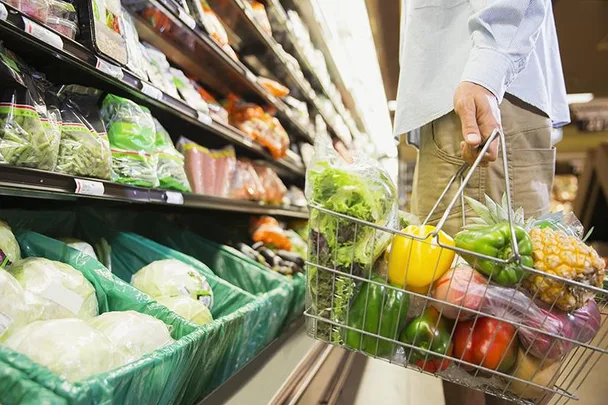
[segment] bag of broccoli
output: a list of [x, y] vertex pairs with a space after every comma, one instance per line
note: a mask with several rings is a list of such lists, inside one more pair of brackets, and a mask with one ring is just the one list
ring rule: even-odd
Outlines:
[[155, 154], [157, 162], [157, 171], [159, 182], [161, 188], [172, 189], [184, 192], [191, 192], [191, 188], [188, 181], [184, 168], [184, 157], [175, 147], [169, 135], [155, 117], [154, 119], [156, 134], [156, 149]]
[[0, 91], [0, 161], [13, 165], [22, 166], [46, 170], [53, 170], [56, 164], [60, 135], [58, 131], [58, 118], [55, 111], [50, 116], [43, 98], [45, 81], [42, 75], [34, 71], [0, 43], [0, 81], [2, 85]]
[[[60, 90], [62, 100], [61, 111], [63, 120], [59, 153], [56, 171], [67, 174], [78, 176], [91, 177], [109, 180], [111, 176], [111, 156], [109, 142], [103, 124], [99, 118], [99, 110], [96, 104], [100, 91], [78, 86], [66, 86]], [[95, 127], [90, 121], [96, 121]]]
[[157, 187], [159, 183], [157, 173], [157, 162], [153, 154], [155, 150], [156, 132], [152, 115], [148, 109], [132, 101], [109, 93], [103, 100], [101, 108], [101, 116], [106, 126], [110, 143], [112, 156], [112, 181], [144, 187]]

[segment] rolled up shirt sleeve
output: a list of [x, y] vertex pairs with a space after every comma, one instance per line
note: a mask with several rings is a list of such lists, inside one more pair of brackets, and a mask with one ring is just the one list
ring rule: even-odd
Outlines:
[[488, 4], [477, 12], [470, 18], [468, 23], [473, 43], [473, 47], [469, 55], [461, 80], [476, 83], [488, 89], [501, 101], [509, 86], [517, 76], [526, 66], [530, 55], [533, 50], [547, 12], [548, 0], [488, 0]]

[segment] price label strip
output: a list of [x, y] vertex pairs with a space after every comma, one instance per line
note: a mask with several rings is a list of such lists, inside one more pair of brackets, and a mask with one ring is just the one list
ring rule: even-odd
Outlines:
[[119, 67], [103, 60], [104, 59], [97, 58], [96, 67], [99, 70], [111, 76], [120, 80], [123, 79], [124, 74], [123, 70]]
[[55, 48], [63, 51], [63, 41], [59, 35], [44, 27], [28, 19], [29, 18], [22, 17], [24, 24], [24, 31], [41, 40], [49, 44]]
[[197, 111], [198, 116], [198, 120], [206, 125], [211, 125], [213, 122], [212, 118], [208, 115], [200, 111]]
[[195, 29], [196, 25], [196, 23], [194, 19], [187, 13], [184, 10], [180, 8], [179, 11], [179, 19], [191, 29]]
[[100, 196], [104, 194], [105, 190], [103, 183], [97, 181], [80, 179], [74, 179], [76, 184], [75, 193], [80, 194], [89, 195]]
[[184, 201], [183, 194], [179, 192], [170, 191], [166, 191], [165, 193], [166, 197], [166, 201], [168, 204], [183, 205]]
[[162, 98], [162, 91], [154, 86], [146, 82], [142, 81], [142, 87], [141, 91], [145, 94], [157, 100], [161, 100]]

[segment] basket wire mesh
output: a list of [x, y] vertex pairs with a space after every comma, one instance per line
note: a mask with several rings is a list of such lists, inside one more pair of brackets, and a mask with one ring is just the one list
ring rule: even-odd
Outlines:
[[[307, 268], [307, 295], [306, 302], [307, 332], [311, 337], [379, 359], [485, 392], [495, 396], [521, 404], [564, 403], [577, 398], [574, 394], [607, 350], [606, 291], [579, 281], [568, 279], [524, 265], [518, 246], [513, 216], [504, 133], [496, 129], [481, 148], [479, 156], [471, 166], [464, 164], [450, 180], [422, 225], [426, 224], [445, 198], [449, 190], [460, 180], [457, 191], [432, 232], [424, 236], [410, 234], [326, 209], [312, 201], [309, 205], [311, 214]], [[436, 298], [431, 295], [432, 283], [423, 291], [403, 285], [391, 285], [386, 272], [382, 280], [375, 279], [373, 261], [366, 269], [356, 264], [354, 244], [348, 268], [338, 265], [337, 249], [333, 253], [320, 233], [316, 231], [322, 218], [331, 218], [337, 222], [334, 241], [355, 241], [363, 234], [368, 238], [367, 253], [374, 254], [378, 241], [401, 236], [421, 246], [437, 247], [480, 260], [487, 260], [502, 266], [515, 264], [522, 267], [528, 275], [535, 274], [563, 283], [562, 288], [573, 287], [595, 294], [600, 310], [600, 325], [590, 325], [593, 317], [589, 316], [574, 336], [566, 336], [560, 329], [555, 333], [544, 327], [554, 309], [559, 295], [551, 304], [546, 306], [544, 319], [530, 320], [540, 289], [531, 294], [522, 287], [523, 277], [511, 288], [512, 295], [503, 301], [503, 311], [488, 311], [481, 306], [472, 308]], [[453, 209], [460, 199], [463, 226], [466, 222], [464, 206], [464, 189], [490, 145], [496, 138], [500, 142], [504, 172], [511, 251], [510, 257], [502, 259], [462, 249], [440, 241], [440, 233]], [[488, 347], [492, 347], [501, 329], [510, 325], [515, 331], [495, 367], [484, 367], [489, 350], [474, 363], [465, 359], [465, 351], [459, 357], [450, 352], [442, 353], [432, 350], [436, 333], [426, 345], [414, 345], [399, 339], [400, 323], [407, 325], [415, 315], [425, 312], [431, 305], [438, 311], [436, 330], [446, 310], [456, 311], [456, 316], [449, 320], [449, 341], [453, 342], [459, 321], [467, 316], [472, 324], [467, 341], [471, 340], [477, 323], [482, 317], [499, 321], [490, 338]], [[366, 284], [383, 288], [378, 322], [372, 328], [356, 327], [350, 322], [352, 296]], [[522, 348], [515, 350], [516, 356], [533, 357], [536, 364], [536, 370], [519, 376], [514, 375], [523, 366], [519, 361], [508, 370], [498, 371], [511, 348], [522, 346], [518, 341], [521, 332], [533, 333], [533, 339]], [[391, 327], [390, 336], [383, 332], [385, 304], [392, 298], [392, 294], [406, 294], [410, 301], [409, 307], [402, 314], [403, 306], [399, 305], [396, 327]], [[533, 356], [530, 352], [537, 340], [549, 339], [550, 343], [543, 356]], [[369, 287], [366, 292], [362, 325], [366, 325], [366, 318], [375, 314], [368, 313], [370, 292]], [[359, 344], [347, 345], [344, 340], [350, 332], [359, 337]], [[465, 301], [473, 282], [474, 271], [470, 274], [461, 303]], [[568, 349], [561, 359], [550, 358], [549, 354], [564, 347]], [[581, 334], [590, 329], [597, 329], [593, 339], [585, 341]], [[524, 290], [529, 299], [527, 307], [516, 303]], [[439, 266], [441, 252], [436, 263], [428, 263], [428, 270], [433, 269], [433, 281]], [[484, 288], [479, 302], [492, 299], [489, 288]], [[550, 378], [537, 379], [546, 369], [550, 370]], [[440, 363], [435, 370], [424, 366], [433, 361]], [[517, 306], [520, 316], [509, 315], [508, 311]], [[379, 352], [388, 345], [392, 348], [389, 354]], [[372, 350], [364, 342], [370, 340], [376, 343]], [[405, 265], [405, 281], [412, 264]], [[487, 277], [488, 285], [492, 283], [493, 272]], [[452, 287], [453, 278], [449, 279], [447, 291]], [[410, 243], [409, 261], [414, 244]], [[413, 342], [417, 344], [418, 328]], [[423, 360], [413, 361], [412, 355]]]

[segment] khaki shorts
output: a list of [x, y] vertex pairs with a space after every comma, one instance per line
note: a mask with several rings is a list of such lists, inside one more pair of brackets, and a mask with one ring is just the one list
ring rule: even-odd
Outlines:
[[[551, 121], [541, 112], [513, 97], [507, 96], [500, 106], [501, 118], [506, 140], [510, 185], [514, 208], [523, 207], [526, 217], [537, 216], [548, 211], [555, 167], [555, 150], [552, 146], [551, 136], [552, 130]], [[422, 219], [426, 217], [450, 179], [463, 163], [460, 152], [460, 142], [463, 140], [460, 121], [456, 113], [452, 112], [421, 128], [418, 161], [414, 176], [412, 203], [412, 212]], [[499, 150], [499, 158], [486, 168], [478, 168], [464, 190], [466, 195], [483, 202], [485, 193], [499, 203], [505, 190], [502, 156]], [[459, 231], [462, 226], [462, 207], [459, 199], [444, 227], [445, 232], [452, 235]], [[434, 224], [439, 220], [445, 211], [449, 202], [455, 195], [459, 184], [455, 183], [429, 221]], [[466, 206], [465, 216], [469, 218], [473, 217], [473, 212]]]

